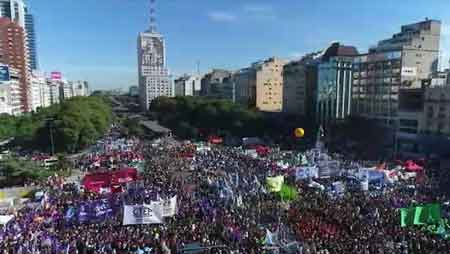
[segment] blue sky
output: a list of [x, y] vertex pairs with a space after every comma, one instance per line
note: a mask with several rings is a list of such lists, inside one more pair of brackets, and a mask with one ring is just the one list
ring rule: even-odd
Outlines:
[[[157, 17], [158, 29], [166, 38], [167, 57], [168, 65], [173, 75], [196, 72], [196, 62], [200, 61], [200, 68], [203, 73], [213, 68], [224, 68], [235, 69], [247, 66], [252, 62], [271, 56], [294, 58], [306, 53], [324, 48], [332, 41], [339, 41], [356, 46], [360, 52], [367, 51], [368, 47], [398, 31], [401, 25], [422, 20], [426, 17], [443, 21], [443, 37], [441, 45], [445, 62], [450, 58], [450, 0], [410, 0], [406, 1], [388, 0], [226, 0], [157, 0]], [[137, 84], [137, 63], [136, 48], [137, 34], [148, 28], [149, 18], [149, 0], [27, 0], [35, 16], [40, 70], [48, 72], [59, 69], [68, 79], [84, 79], [89, 81], [92, 87], [97, 89], [124, 88]]]

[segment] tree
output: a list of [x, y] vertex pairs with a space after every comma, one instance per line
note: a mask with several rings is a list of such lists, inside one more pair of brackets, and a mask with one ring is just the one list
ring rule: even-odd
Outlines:
[[131, 119], [127, 118], [123, 123], [124, 128], [125, 126], [126, 132], [127, 134], [133, 136], [142, 136], [146, 133], [145, 132], [138, 119]]
[[[72, 152], [91, 144], [108, 130], [113, 119], [111, 106], [104, 97], [75, 97], [60, 103], [46, 108], [42, 108], [36, 113], [17, 116], [0, 115], [0, 140], [14, 137], [16, 143], [24, 147], [28, 147], [46, 151], [50, 151], [50, 128], [54, 135], [55, 145], [57, 151], [64, 152]], [[48, 125], [48, 119], [52, 119], [53, 126]]]
[[9, 158], [0, 165], [0, 170], [5, 177], [5, 181], [4, 185], [12, 186], [15, 185], [23, 185], [26, 181], [31, 180], [39, 180], [44, 179], [53, 174], [53, 172], [39, 166], [33, 161], [17, 159], [13, 158]]

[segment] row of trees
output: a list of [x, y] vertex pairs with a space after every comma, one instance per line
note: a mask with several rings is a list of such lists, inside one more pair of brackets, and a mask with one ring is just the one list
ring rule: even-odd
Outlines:
[[213, 134], [222, 136], [245, 137], [253, 136], [266, 137], [272, 140], [286, 139], [284, 143], [299, 143], [293, 136], [293, 130], [299, 126], [307, 130], [306, 138], [301, 141], [314, 139], [316, 126], [309, 120], [296, 117], [291, 117], [278, 114], [263, 113], [226, 100], [215, 100], [199, 97], [177, 97], [173, 98], [159, 97], [152, 102], [151, 108], [161, 124], [170, 128], [179, 136], [185, 138], [192, 138]]
[[10, 157], [0, 162], [0, 186], [8, 187], [11, 186], [23, 186], [26, 182], [41, 180], [45, 179], [50, 176], [54, 175], [56, 171], [53, 169], [46, 169], [42, 167], [36, 162], [26, 159], [21, 159]]
[[76, 97], [66, 100], [59, 104], [53, 105], [49, 107], [40, 109], [36, 112], [16, 117], [7, 115], [0, 115], [0, 139], [2, 140], [13, 137], [16, 144], [44, 151], [50, 152], [52, 143], [54, 143], [55, 152], [74, 152], [84, 148], [93, 143], [107, 131], [112, 121], [112, 111], [109, 102], [103, 97], [92, 96], [90, 97]]

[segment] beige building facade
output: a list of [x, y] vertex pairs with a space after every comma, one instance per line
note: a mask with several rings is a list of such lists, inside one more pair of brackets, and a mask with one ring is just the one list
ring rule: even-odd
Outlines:
[[274, 57], [258, 63], [254, 65], [256, 72], [256, 106], [260, 111], [271, 112], [281, 112], [283, 109], [283, 68], [287, 61]]

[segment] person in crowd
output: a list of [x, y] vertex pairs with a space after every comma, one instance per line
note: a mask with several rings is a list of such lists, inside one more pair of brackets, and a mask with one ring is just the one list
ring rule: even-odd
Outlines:
[[[123, 186], [124, 191], [116, 193], [95, 193], [79, 189], [77, 184], [64, 184], [62, 177], [52, 177], [39, 185], [46, 193], [40, 202], [27, 204], [14, 214], [14, 219], [0, 229], [0, 253], [26, 253], [129, 254], [141, 254], [152, 253], [175, 254], [192, 245], [205, 247], [204, 253], [240, 253], [245, 254], [274, 253], [274, 249], [281, 248], [291, 242], [299, 242], [298, 247], [292, 253], [318, 254], [339, 253], [443, 253], [449, 253], [450, 241], [424, 231], [421, 227], [400, 227], [398, 208], [421, 202], [443, 202], [445, 198], [436, 196], [425, 183], [412, 191], [405, 187], [412, 182], [401, 183], [372, 195], [366, 192], [348, 190], [342, 197], [333, 197], [326, 192], [311, 188], [306, 181], [295, 181], [290, 168], [284, 169], [276, 165], [273, 158], [281, 156], [273, 154], [264, 159], [251, 158], [238, 149], [218, 146], [199, 152], [194, 145], [178, 142], [172, 139], [162, 139], [157, 145], [134, 138], [121, 137], [114, 131], [97, 143], [92, 150], [77, 161], [77, 167], [89, 174], [132, 166], [137, 163], [146, 164], [139, 172], [140, 176], [135, 183]], [[122, 204], [133, 205], [168, 199], [177, 195], [177, 211], [176, 216], [165, 218], [163, 224], [122, 226]], [[296, 187], [301, 194], [286, 206], [275, 193], [268, 192], [265, 186], [266, 176], [284, 175], [287, 183]], [[102, 218], [81, 220], [68, 212], [71, 207], [77, 208], [100, 200], [108, 200], [112, 211]], [[320, 184], [327, 186], [338, 180], [344, 181], [343, 175], [327, 179], [319, 179]], [[341, 158], [343, 165], [351, 165], [350, 161]], [[449, 211], [442, 211], [445, 216]]]

